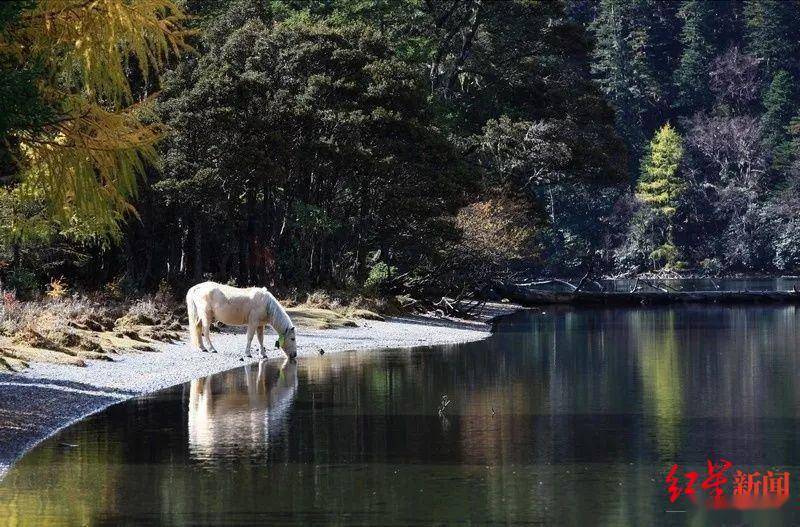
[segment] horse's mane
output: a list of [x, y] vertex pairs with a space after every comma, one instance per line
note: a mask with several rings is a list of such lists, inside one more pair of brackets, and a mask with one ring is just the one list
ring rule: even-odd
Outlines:
[[266, 308], [271, 322], [270, 323], [279, 334], [283, 334], [294, 326], [293, 325], [286, 311], [272, 294], [268, 291], [266, 291]]

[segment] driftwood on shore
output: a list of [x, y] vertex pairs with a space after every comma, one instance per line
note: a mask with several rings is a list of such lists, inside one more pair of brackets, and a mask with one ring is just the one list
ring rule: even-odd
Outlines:
[[598, 305], [647, 305], [681, 303], [800, 303], [800, 291], [699, 291], [687, 292], [663, 290], [619, 292], [584, 291], [576, 290], [569, 292], [555, 292], [535, 290], [526, 285], [506, 284], [501, 287], [501, 294], [512, 301], [524, 305], [561, 304]]

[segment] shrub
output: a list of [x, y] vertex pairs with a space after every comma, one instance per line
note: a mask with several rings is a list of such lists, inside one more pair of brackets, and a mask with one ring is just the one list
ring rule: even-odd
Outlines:
[[66, 282], [62, 279], [59, 278], [51, 280], [51, 281], [48, 287], [47, 296], [52, 299], [59, 299], [63, 298], [67, 295], [69, 291]]
[[707, 258], [700, 261], [700, 266], [707, 275], [713, 276], [717, 276], [723, 271], [723, 267], [719, 259], [715, 258]]
[[800, 270], [800, 221], [793, 220], [780, 229], [777, 235], [775, 246], [774, 266], [780, 271], [793, 273]]
[[18, 297], [30, 297], [41, 291], [42, 283], [33, 271], [21, 268], [15, 268], [7, 274], [5, 282], [5, 289], [15, 290]]
[[364, 283], [364, 288], [367, 293], [373, 294], [378, 292], [382, 284], [388, 280], [391, 276], [397, 272], [396, 268], [390, 266], [384, 262], [379, 261], [371, 268], [369, 274]]

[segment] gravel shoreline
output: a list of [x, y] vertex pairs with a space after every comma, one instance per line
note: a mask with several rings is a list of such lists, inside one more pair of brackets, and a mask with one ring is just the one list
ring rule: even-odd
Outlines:
[[[239, 330], [212, 334], [212, 339], [220, 354], [201, 353], [191, 350], [186, 342], [158, 345], [159, 351], [122, 354], [113, 361], [91, 361], [83, 368], [69, 365], [33, 363], [29, 369], [19, 373], [0, 373], [0, 478], [17, 459], [40, 442], [61, 429], [120, 401], [262, 360], [243, 356], [244, 336]], [[422, 316], [395, 317], [382, 321], [360, 320], [357, 327], [322, 330], [300, 329], [298, 333], [298, 358], [318, 354], [321, 348], [326, 353], [372, 349], [399, 348], [468, 342], [489, 337], [491, 320], [521, 308], [513, 305], [491, 304], [486, 306], [474, 322]], [[285, 357], [280, 350], [272, 349], [275, 335], [264, 335], [269, 360]], [[259, 350], [256, 344], [251, 352], [257, 355]]]

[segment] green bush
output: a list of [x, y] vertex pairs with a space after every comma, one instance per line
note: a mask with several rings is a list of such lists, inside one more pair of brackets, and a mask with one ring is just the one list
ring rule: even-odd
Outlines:
[[42, 291], [44, 284], [35, 273], [29, 270], [21, 268], [16, 268], [7, 273], [3, 289], [16, 291], [18, 297], [23, 298], [28, 298]]
[[364, 286], [365, 291], [371, 293], [377, 293], [384, 282], [394, 274], [396, 274], [397, 270], [394, 266], [390, 266], [384, 262], [380, 261], [375, 264], [370, 270], [369, 274], [365, 281]]
[[716, 258], [705, 258], [700, 262], [700, 266], [707, 275], [713, 276], [717, 276], [721, 274], [723, 269], [722, 263]]

